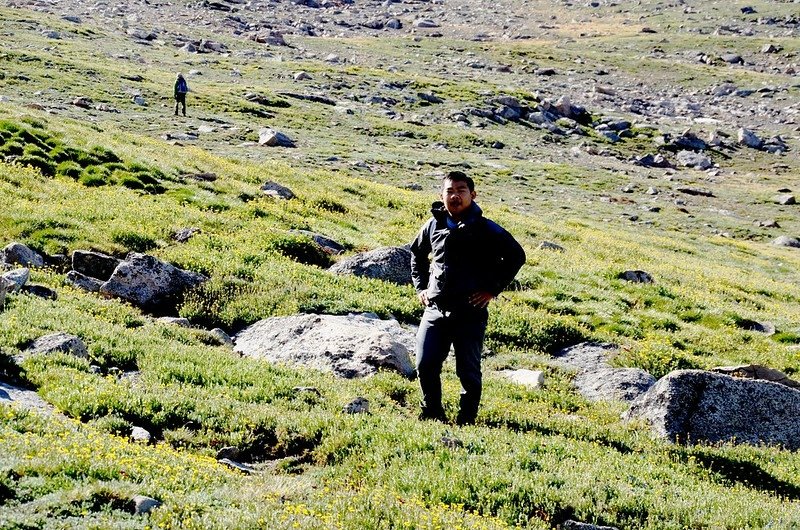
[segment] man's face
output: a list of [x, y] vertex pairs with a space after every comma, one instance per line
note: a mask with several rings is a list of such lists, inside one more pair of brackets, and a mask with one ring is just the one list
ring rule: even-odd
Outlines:
[[443, 182], [442, 199], [449, 214], [455, 219], [460, 218], [463, 213], [467, 211], [476, 195], [475, 191], [470, 191], [467, 183], [462, 181], [454, 181], [447, 179]]

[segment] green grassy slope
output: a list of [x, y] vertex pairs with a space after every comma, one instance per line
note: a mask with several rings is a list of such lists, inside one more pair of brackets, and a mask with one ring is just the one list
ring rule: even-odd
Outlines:
[[[575, 58], [553, 52], [555, 44], [496, 44], [437, 41], [303, 41], [309, 53], [324, 57], [329, 48], [360, 62], [340, 65], [291, 56], [283, 62], [228, 56], [187, 56], [160, 43], [131, 53], [131, 44], [105, 28], [71, 25], [54, 17], [4, 8], [2, 64], [0, 122], [0, 242], [20, 241], [48, 254], [93, 249], [121, 256], [131, 250], [144, 251], [212, 278], [179, 308], [199, 329], [167, 327], [128, 305], [70, 288], [58, 270], [34, 270], [32, 280], [58, 290], [56, 302], [13, 294], [0, 316], [0, 371], [20, 384], [29, 384], [70, 419], [45, 419], [9, 406], [0, 407], [0, 528], [116, 527], [121, 528], [550, 528], [568, 518], [628, 528], [788, 528], [800, 524], [800, 460], [796, 453], [765, 447], [678, 447], [653, 439], [644, 425], [620, 423], [621, 405], [589, 403], [570, 390], [568, 375], [544, 364], [550, 350], [587, 339], [612, 341], [623, 346], [617, 362], [662, 375], [673, 369], [750, 362], [800, 372], [800, 252], [768, 244], [777, 233], [754, 225], [753, 220], [777, 218], [786, 233], [800, 234], [795, 210], [770, 203], [774, 189], [797, 184], [797, 158], [737, 152], [722, 180], [711, 183], [705, 173], [682, 170], [666, 181], [663, 174], [627, 174], [616, 158], [593, 164], [568, 155], [572, 143], [517, 125], [467, 129], [434, 117], [483, 102], [486, 92], [531, 96], [535, 89], [499, 72], [452, 76], [424, 65], [469, 51], [514, 62], [536, 54], [565, 69]], [[529, 255], [517, 288], [496, 301], [489, 324], [484, 404], [476, 426], [461, 428], [417, 421], [417, 385], [388, 372], [361, 381], [339, 381], [326, 374], [266, 365], [214, 345], [202, 328], [220, 326], [231, 332], [267, 316], [309, 312], [371, 311], [412, 324], [422, 315], [411, 288], [326, 273], [327, 258], [293, 229], [313, 230], [343, 243], [352, 252], [408, 242], [426, 217], [439, 175], [449, 167], [464, 167], [477, 177], [483, 210], [517, 236]], [[691, 198], [687, 214], [667, 200], [658, 214], [641, 211], [618, 190], [632, 180], [669, 189], [678, 184], [714, 187], [715, 198]], [[441, 111], [411, 101], [398, 104], [407, 119], [398, 121], [348, 95], [378, 93], [380, 83], [396, 80], [447, 99]], [[11, 360], [37, 337], [56, 330], [80, 335], [89, 346], [90, 362], [58, 356]], [[203, 71], [192, 78], [188, 120], [171, 117], [170, 83], [177, 69]], [[290, 80], [296, 70], [307, 70], [339, 103], [336, 107], [280, 96], [281, 92], [313, 92]], [[490, 372], [507, 367], [545, 369], [548, 382], [542, 391], [522, 390]], [[218, 448], [237, 445], [259, 473], [243, 477], [212, 460]], [[262, 126], [277, 127], [299, 141], [297, 150], [252, 146]], [[635, 67], [601, 34], [584, 54]], [[165, 505], [146, 517], [131, 515], [130, 497], [138, 493], [161, 499]], [[290, 187], [298, 198], [283, 202], [263, 197], [258, 187], [270, 179]], [[111, 104], [121, 113], [77, 109], [68, 102], [78, 94]], [[370, 416], [346, 417], [340, 409], [358, 394], [371, 400]], [[125, 441], [132, 425], [148, 428], [159, 442], [151, 448]], [[647, 285], [628, 284], [618, 277], [626, 269], [646, 269], [657, 281]], [[448, 411], [453, 414], [459, 384], [450, 368], [444, 376]], [[584, 139], [626, 157], [647, 150], [636, 141], [610, 146]], [[779, 332], [770, 337], [745, 329], [747, 320], [772, 321]], [[166, 142], [161, 136], [204, 127], [196, 142]], [[173, 231], [190, 225], [203, 231], [184, 245], [170, 240]], [[675, 64], [668, 74], [674, 82], [697, 75], [698, 66]], [[290, 105], [259, 107], [242, 99], [250, 91]], [[199, 171], [215, 172], [218, 180], [201, 183], [183, 175]], [[40, 35], [43, 26], [63, 32], [57, 46]], [[563, 254], [536, 249], [543, 239], [563, 245]], [[646, 50], [652, 37], [636, 34], [628, 45]], [[130, 102], [131, 87], [146, 96], [146, 108]], [[294, 393], [294, 386], [316, 386], [321, 396]], [[136, 378], [116, 378], [113, 368], [140, 372]], [[450, 448], [441, 439], [455, 435], [464, 446]], [[778, 160], [789, 167], [781, 174], [766, 168]], [[135, 73], [146, 79], [134, 84], [119, 77]], [[246, 109], [270, 112], [273, 118], [257, 117]], [[422, 192], [403, 189], [409, 182], [423, 185]], [[408, 123], [417, 112], [427, 127]], [[507, 144], [503, 151], [489, 147], [495, 139]]]

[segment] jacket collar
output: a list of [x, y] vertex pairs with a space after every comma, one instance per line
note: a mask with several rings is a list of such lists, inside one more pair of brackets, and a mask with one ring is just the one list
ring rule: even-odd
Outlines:
[[[476, 202], [473, 201], [462, 219], [458, 224], [460, 226], [467, 226], [472, 224], [482, 217], [482, 211]], [[446, 222], [449, 217], [443, 201], [436, 201], [432, 203], [431, 212], [435, 219], [440, 222]]]

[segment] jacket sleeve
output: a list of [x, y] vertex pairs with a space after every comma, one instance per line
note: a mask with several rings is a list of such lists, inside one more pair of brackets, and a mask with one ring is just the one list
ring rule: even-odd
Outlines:
[[179, 82], [177, 79], [174, 84], [174, 97], [177, 97], [178, 93], [178, 90]]
[[521, 246], [510, 233], [498, 225], [493, 223], [492, 229], [494, 242], [493, 246], [496, 251], [496, 255], [495, 272], [492, 276], [492, 280], [489, 289], [492, 294], [497, 296], [511, 283], [518, 272], [524, 264], [526, 260], [525, 252]]
[[412, 282], [417, 293], [419, 293], [427, 289], [429, 281], [430, 267], [430, 259], [431, 247], [430, 232], [432, 225], [432, 221], [428, 221], [421, 229], [412, 243], [410, 247], [411, 255], [411, 264]]

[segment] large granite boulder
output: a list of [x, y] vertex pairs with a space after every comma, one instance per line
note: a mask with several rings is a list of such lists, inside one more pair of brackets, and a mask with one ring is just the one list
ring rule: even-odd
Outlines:
[[329, 269], [332, 272], [340, 274], [351, 274], [359, 276], [378, 279], [402, 285], [411, 284], [411, 251], [406, 247], [383, 247], [371, 251], [360, 253], [338, 262]]
[[394, 370], [409, 378], [415, 377], [415, 368], [410, 357], [415, 345], [415, 336], [394, 320], [383, 320], [362, 315], [349, 315], [343, 316], [308, 314], [283, 317], [273, 317], [257, 322], [236, 335], [234, 350], [245, 356], [263, 359], [271, 362], [305, 366], [333, 373], [340, 377], [349, 378], [369, 376], [381, 369]]
[[169, 311], [173, 310], [186, 291], [199, 285], [208, 279], [204, 275], [178, 268], [149, 255], [137, 253], [130, 253], [124, 261], [120, 262], [109, 279], [100, 288], [100, 293], [109, 296], [122, 298], [146, 310], [157, 312]]
[[790, 450], [800, 449], [800, 391], [775, 382], [736, 378], [726, 375], [699, 370], [679, 370], [671, 373], [661, 379], [647, 392], [638, 398], [623, 416], [627, 419], [644, 419], [658, 435], [679, 442], [725, 442], [780, 445]]

